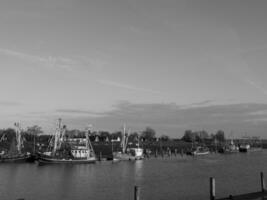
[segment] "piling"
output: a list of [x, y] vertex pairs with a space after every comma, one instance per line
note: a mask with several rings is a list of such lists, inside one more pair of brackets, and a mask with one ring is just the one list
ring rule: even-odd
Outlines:
[[99, 155], [99, 161], [102, 161], [102, 152], [100, 152]]
[[215, 180], [212, 176], [210, 179], [210, 200], [215, 200]]
[[140, 187], [139, 186], [135, 186], [134, 189], [134, 200], [140, 200]]
[[170, 158], [171, 156], [171, 150], [169, 148], [168, 155]]
[[266, 187], [265, 183], [264, 176], [263, 172], [260, 173], [261, 181], [261, 191], [264, 192], [266, 191]]

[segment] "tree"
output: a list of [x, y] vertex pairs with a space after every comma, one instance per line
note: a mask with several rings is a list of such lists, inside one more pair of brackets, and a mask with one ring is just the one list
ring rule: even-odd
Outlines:
[[209, 136], [208, 132], [204, 131], [206, 130], [201, 130], [203, 131], [198, 131], [197, 133], [196, 140], [200, 142], [206, 141], [204, 140], [209, 138]]
[[165, 135], [161, 135], [163, 136], [160, 136], [160, 140], [163, 141], [169, 141], [170, 140], [169, 136]]
[[225, 140], [225, 136], [224, 131], [220, 130], [219, 129], [215, 135], [215, 139], [219, 141], [220, 142], [224, 142]]
[[196, 134], [191, 130], [185, 130], [184, 137], [183, 135], [182, 140], [186, 141], [187, 142], [192, 142], [196, 140]]
[[36, 125], [30, 127], [28, 127], [26, 131], [28, 134], [38, 136], [38, 135], [43, 133], [42, 128], [40, 126]]
[[150, 127], [146, 127], [146, 129], [142, 132], [141, 137], [146, 141], [150, 141], [154, 140], [154, 139], [156, 135], [156, 134], [155, 130]]

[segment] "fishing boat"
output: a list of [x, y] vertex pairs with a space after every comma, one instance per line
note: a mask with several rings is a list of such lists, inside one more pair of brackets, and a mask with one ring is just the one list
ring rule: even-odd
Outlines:
[[85, 145], [73, 145], [68, 142], [67, 141], [65, 136], [66, 126], [62, 126], [62, 121], [63, 120], [59, 119], [55, 133], [51, 141], [50, 140], [50, 144], [53, 144], [52, 149], [52, 151], [48, 151], [41, 153], [38, 154], [38, 158], [39, 164], [85, 164], [94, 163], [96, 162], [96, 158], [89, 136], [90, 132], [90, 128], [87, 129], [85, 133], [86, 138]]
[[127, 148], [128, 142], [128, 134], [126, 132], [126, 127], [124, 124], [123, 129], [123, 130], [121, 142], [121, 151], [117, 152], [113, 152], [113, 158], [115, 161], [130, 160], [140, 160], [144, 158], [143, 153], [143, 149], [139, 147], [139, 139], [138, 142], [137, 147], [131, 148]]
[[248, 152], [250, 148], [250, 145], [248, 144], [241, 144], [239, 148], [239, 151], [242, 152]]
[[[11, 143], [9, 151], [1, 151], [0, 156], [0, 163], [9, 162], [25, 162], [32, 161], [32, 157], [30, 153], [28, 152], [23, 152], [22, 149], [23, 145], [23, 141], [21, 133], [21, 127], [19, 123], [15, 123], [14, 125], [15, 127], [15, 131], [16, 135], [15, 140], [13, 139]], [[4, 139], [4, 136], [2, 136], [1, 141], [3, 137]]]
[[241, 144], [239, 148], [239, 151], [244, 153], [249, 152], [259, 152], [263, 150], [262, 147], [249, 146], [251, 145], [249, 144]]
[[229, 154], [234, 153], [238, 153], [240, 151], [238, 146], [234, 144], [233, 140], [232, 140], [229, 142], [231, 143], [225, 146], [220, 149], [219, 148], [219, 153], [227, 153]]

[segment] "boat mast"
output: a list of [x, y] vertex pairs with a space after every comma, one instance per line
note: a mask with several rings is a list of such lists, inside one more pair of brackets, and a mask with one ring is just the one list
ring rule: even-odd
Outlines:
[[123, 131], [121, 144], [122, 148], [122, 153], [125, 153], [126, 151], [127, 144], [128, 138], [126, 134], [126, 126], [124, 123], [123, 127]]
[[62, 142], [65, 141], [65, 137], [66, 127], [64, 124], [62, 128], [60, 128], [60, 132], [58, 133], [60, 133], [59, 140], [58, 149], [60, 149]]
[[53, 155], [55, 155], [56, 152], [59, 146], [60, 146], [59, 141], [60, 143], [59, 139], [60, 141], [61, 127], [62, 119], [60, 118], [59, 117], [57, 127], [55, 132], [55, 136], [54, 136], [55, 138], [53, 151]]
[[21, 137], [21, 127], [19, 123], [17, 121], [14, 125], [15, 127], [16, 137], [17, 145], [17, 149], [18, 153], [21, 153], [21, 148], [22, 144]]
[[137, 147], [139, 148], [140, 147], [140, 143], [139, 134], [137, 134], [137, 142], [138, 140]]
[[89, 137], [91, 133], [92, 125], [88, 125], [88, 128], [87, 126], [85, 134], [86, 136], [86, 149], [88, 149], [89, 153], [87, 155], [87, 159], [89, 159], [91, 157], [95, 156], [95, 153], [93, 149], [92, 145], [90, 141], [90, 138]]

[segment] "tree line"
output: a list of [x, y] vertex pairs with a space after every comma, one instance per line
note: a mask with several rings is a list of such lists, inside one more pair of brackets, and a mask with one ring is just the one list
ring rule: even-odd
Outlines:
[[[188, 142], [203, 142], [206, 140], [212, 140], [220, 142], [225, 142], [225, 135], [223, 130], [219, 130], [215, 133], [209, 133], [204, 130], [199, 131], [185, 130], [184, 135], [179, 139]], [[128, 137], [129, 137], [129, 141], [144, 141], [142, 142], [151, 141], [166, 141], [173, 140], [169, 136], [165, 135], [161, 135], [160, 137], [156, 137], [156, 131], [150, 127], [146, 127], [144, 131], [138, 132], [127, 133]], [[107, 131], [92, 131], [90, 134], [90, 138], [94, 141], [97, 136], [99, 141], [107, 141], [116, 140], [118, 137], [122, 138], [122, 132], [118, 131], [111, 133]], [[41, 126], [36, 125], [25, 128], [22, 133], [26, 140], [31, 140], [36, 136], [41, 139], [44, 138], [51, 137], [51, 135], [44, 135]], [[6, 129], [0, 129], [0, 142], [5, 140], [9, 140], [15, 136], [15, 130], [11, 128]], [[76, 129], [71, 129], [73, 130], [66, 129], [65, 136], [68, 138], [81, 138], [85, 137], [85, 131], [80, 130]]]
[[210, 133], [210, 135], [207, 131], [203, 130], [199, 131], [186, 130], [182, 139], [183, 140], [187, 142], [204, 142], [206, 140], [211, 140], [220, 142], [224, 142], [225, 140], [225, 136], [224, 131], [220, 130], [219, 130], [214, 134], [215, 133]]

